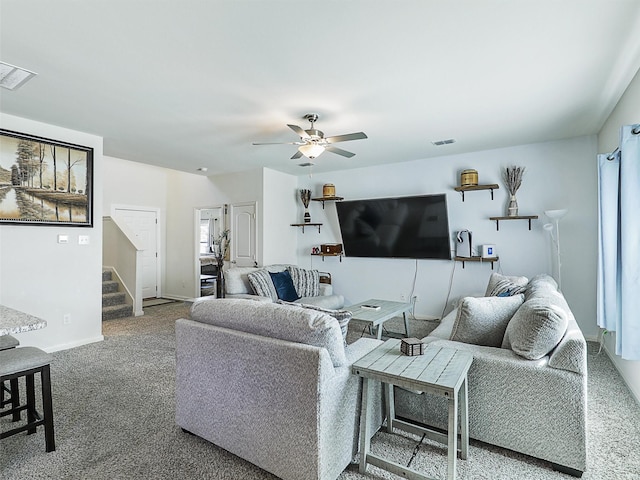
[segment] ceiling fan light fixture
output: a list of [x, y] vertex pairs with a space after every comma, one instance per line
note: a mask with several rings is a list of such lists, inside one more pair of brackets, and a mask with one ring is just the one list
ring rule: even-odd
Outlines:
[[298, 148], [298, 149], [303, 155], [310, 159], [314, 159], [321, 155], [325, 151], [325, 147], [314, 143], [303, 145]]

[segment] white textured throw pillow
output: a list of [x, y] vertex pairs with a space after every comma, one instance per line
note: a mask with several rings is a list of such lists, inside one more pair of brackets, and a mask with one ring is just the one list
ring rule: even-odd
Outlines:
[[551, 352], [564, 336], [568, 323], [568, 310], [544, 297], [535, 297], [526, 301], [513, 316], [506, 329], [502, 347], [509, 348], [522, 357], [532, 360], [540, 359]]
[[261, 296], [271, 298], [272, 302], [278, 300], [277, 292], [270, 275], [266, 269], [260, 269], [248, 274], [249, 281], [255, 294]]
[[518, 309], [524, 303], [524, 295], [520, 294], [515, 296], [499, 297], [495, 296], [489, 297], [464, 297], [459, 304], [457, 316], [452, 331], [450, 340], [466, 343], [485, 346], [500, 347], [508, 324]]
[[505, 276], [495, 272], [491, 274], [485, 294], [486, 297], [491, 296], [510, 296], [519, 294], [525, 292], [529, 278], [522, 276]]

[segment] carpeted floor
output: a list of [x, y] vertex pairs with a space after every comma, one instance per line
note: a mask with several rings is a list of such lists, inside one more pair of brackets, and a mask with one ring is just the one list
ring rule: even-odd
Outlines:
[[[0, 479], [8, 479], [234, 479], [272, 479], [276, 477], [197, 437], [183, 433], [174, 421], [175, 319], [187, 316], [189, 310], [180, 302], [146, 308], [144, 317], [111, 320], [104, 323], [105, 341], [55, 353], [52, 373], [57, 450], [45, 454], [43, 433], [13, 436], [0, 442]], [[597, 345], [589, 345], [589, 455], [588, 470], [582, 478], [589, 480], [640, 479], [640, 409], [606, 355], [597, 355]], [[466, 480], [524, 479], [539, 480], [560, 480], [572, 478], [552, 470], [547, 463], [502, 449], [472, 441], [468, 460], [458, 462], [458, 478]], [[402, 464], [408, 463], [419, 437], [378, 432], [372, 442], [372, 449]], [[446, 451], [441, 445], [424, 442], [411, 466], [432, 477], [446, 478]], [[359, 474], [356, 466], [351, 466], [340, 475], [340, 480], [393, 479], [399, 477], [370, 466], [367, 475]], [[429, 322], [411, 321], [412, 334], [416, 337], [434, 327]], [[362, 324], [352, 323], [349, 336], [351, 342], [365, 331]], [[389, 330], [402, 330], [400, 321], [388, 324]], [[7, 430], [8, 418], [0, 419], [0, 429]]]

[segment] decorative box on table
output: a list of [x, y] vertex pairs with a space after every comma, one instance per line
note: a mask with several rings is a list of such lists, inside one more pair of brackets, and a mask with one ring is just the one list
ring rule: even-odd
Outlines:
[[420, 339], [410, 337], [410, 338], [401, 339], [400, 349], [403, 354], [409, 356], [413, 356], [420, 355], [424, 354], [424, 344]]
[[342, 244], [337, 243], [339, 244], [322, 244], [321, 247], [321, 252], [324, 254], [333, 254], [337, 255], [341, 253], [342, 253]]

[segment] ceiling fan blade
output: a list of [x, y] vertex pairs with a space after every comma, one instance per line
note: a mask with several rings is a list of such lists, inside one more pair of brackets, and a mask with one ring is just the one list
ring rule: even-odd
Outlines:
[[304, 143], [298, 142], [253, 142], [252, 145], [304, 145]]
[[341, 135], [333, 136], [325, 138], [325, 141], [331, 144], [334, 143], [368, 138], [364, 132], [359, 132], [355, 133]]
[[296, 151], [296, 153], [290, 158], [293, 159], [297, 159], [303, 156], [303, 155], [300, 151]]
[[355, 154], [339, 148], [331, 146], [329, 146], [325, 148], [325, 150], [345, 157], [350, 158], [354, 156]]
[[290, 128], [297, 134], [302, 138], [308, 139], [312, 138], [307, 134], [307, 132], [300, 127], [296, 125], [287, 124], [289, 125], [286, 125]]

